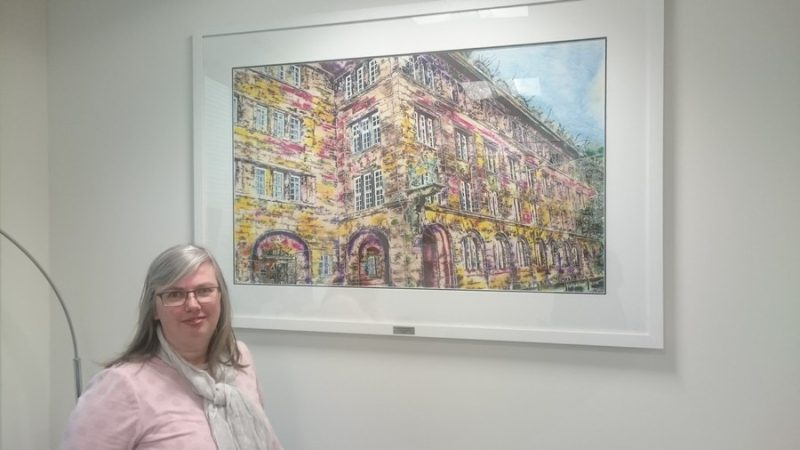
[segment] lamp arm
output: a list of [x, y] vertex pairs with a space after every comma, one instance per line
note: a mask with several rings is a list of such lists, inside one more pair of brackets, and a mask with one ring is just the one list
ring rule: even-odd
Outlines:
[[62, 298], [58, 290], [48, 274], [35, 258], [31, 255], [29, 251], [6, 232], [0, 229], [0, 234], [10, 241], [15, 246], [32, 262], [47, 281], [55, 294], [66, 318], [72, 342], [74, 357], [73, 359], [75, 382], [76, 399], [80, 397], [82, 390], [81, 364], [79, 356], [76, 338], [71, 318], [65, 303]]

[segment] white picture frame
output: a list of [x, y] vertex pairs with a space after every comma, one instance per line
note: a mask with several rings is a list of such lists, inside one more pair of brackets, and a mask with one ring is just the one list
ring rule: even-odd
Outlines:
[[[663, 287], [662, 210], [663, 0], [519, 2], [486, 0], [471, 2], [440, 2], [347, 12], [299, 19], [293, 22], [265, 24], [262, 29], [195, 34], [193, 44], [195, 242], [210, 249], [219, 261], [230, 288], [236, 327], [245, 328], [385, 335], [650, 348], [663, 348]], [[233, 269], [232, 68], [239, 67], [423, 52], [565, 41], [607, 38], [606, 97], [606, 292], [601, 295], [577, 295], [565, 293], [506, 294], [493, 291], [486, 292], [303, 286], [258, 286], [233, 283]]]

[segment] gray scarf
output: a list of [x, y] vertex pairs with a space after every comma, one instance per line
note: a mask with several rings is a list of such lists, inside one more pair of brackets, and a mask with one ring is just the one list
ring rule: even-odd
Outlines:
[[195, 368], [174, 351], [163, 336], [162, 330], [158, 326], [157, 333], [161, 346], [159, 357], [186, 378], [192, 386], [194, 391], [204, 399], [205, 413], [218, 449], [223, 450], [273, 450], [270, 437], [271, 427], [264, 411], [259, 405], [254, 405], [244, 397], [235, 385], [236, 369], [226, 365], [218, 365], [217, 381], [206, 371]]

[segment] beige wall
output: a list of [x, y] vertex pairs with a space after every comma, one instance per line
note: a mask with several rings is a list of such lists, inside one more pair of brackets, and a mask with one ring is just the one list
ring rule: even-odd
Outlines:
[[[798, 268], [800, 214], [796, 176], [800, 155], [794, 130], [800, 120], [800, 61], [798, 57], [800, 3], [794, 1], [666, 0], [665, 16], [665, 351], [276, 332], [238, 332], [253, 348], [272, 420], [287, 449], [503, 449], [650, 448], [794, 449], [800, 446], [800, 357], [800, 307], [794, 279]], [[67, 300], [72, 301], [88, 377], [98, 369], [96, 363], [118, 352], [131, 335], [138, 293], [147, 262], [167, 245], [192, 239], [190, 36], [199, 29], [247, 29], [312, 10], [328, 11], [401, 2], [300, 0], [296, 2], [214, 1], [131, 2], [98, 0], [62, 0], [48, 3], [47, 42], [51, 204], [26, 221], [36, 237], [35, 227], [50, 214], [50, 247], [37, 240], [43, 254], [50, 248], [53, 271]], [[51, 437], [57, 441], [71, 404], [69, 348], [62, 322], [52, 317]], [[2, 226], [22, 203], [7, 196], [7, 139], [21, 144], [23, 137], [7, 138], [2, 128]], [[20, 429], [6, 411], [7, 355], [3, 359], [3, 443], [9, 429], [21, 432], [18, 439], [40, 439], [33, 424]], [[44, 170], [40, 143], [21, 162], [29, 174]], [[43, 82], [26, 76], [25, 84], [35, 99]], [[36, 403], [38, 417], [46, 422], [47, 402]], [[42, 49], [30, 71], [40, 75]], [[38, 43], [46, 32], [38, 28], [31, 40]]]

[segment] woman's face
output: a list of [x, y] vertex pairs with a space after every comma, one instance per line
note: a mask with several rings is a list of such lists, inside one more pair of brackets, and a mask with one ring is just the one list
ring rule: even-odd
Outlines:
[[164, 336], [176, 352], [192, 363], [204, 362], [210, 340], [216, 328], [219, 319], [221, 307], [221, 296], [215, 270], [211, 262], [205, 262], [196, 271], [181, 279], [173, 285], [159, 290], [157, 294], [173, 291], [193, 291], [203, 288], [217, 288], [213, 295], [201, 298], [202, 302], [198, 301], [197, 294], [193, 293], [188, 294], [184, 304], [179, 306], [165, 306], [161, 298], [157, 295], [155, 299], [156, 304], [155, 319], [160, 321]]

